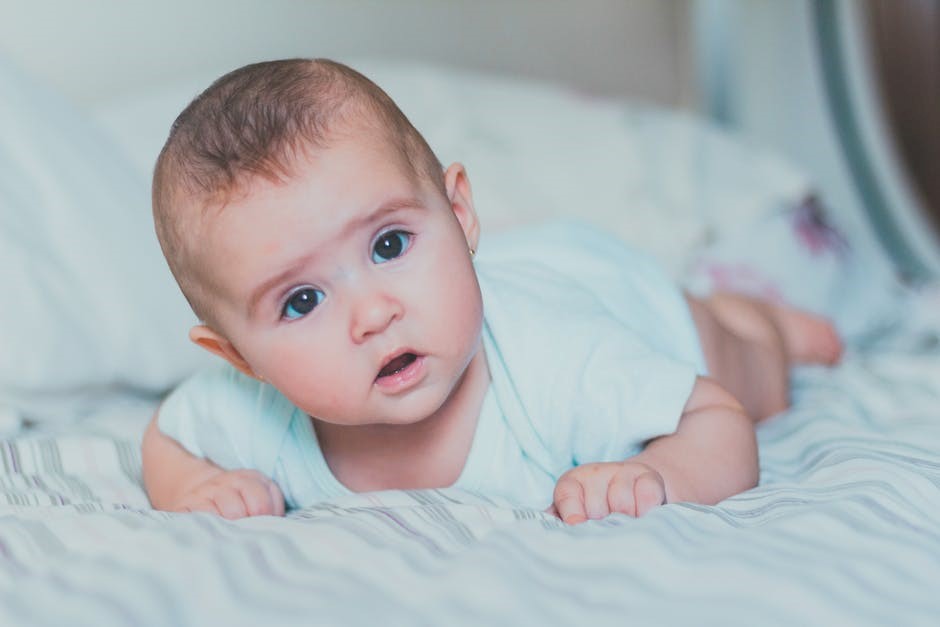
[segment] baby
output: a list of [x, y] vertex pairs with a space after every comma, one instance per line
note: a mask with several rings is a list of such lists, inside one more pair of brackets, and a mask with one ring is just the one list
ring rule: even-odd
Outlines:
[[550, 511], [572, 524], [618, 512], [637, 517], [660, 505], [683, 501], [713, 504], [758, 484], [758, 462], [754, 423], [788, 407], [788, 365], [795, 363], [836, 363], [842, 354], [840, 340], [830, 323], [810, 314], [732, 294], [695, 298], [680, 292], [651, 261], [601, 233], [569, 222], [493, 237], [476, 256], [481, 234], [467, 172], [459, 162], [443, 169], [425, 141], [385, 93], [361, 74], [333, 61], [296, 59], [248, 65], [217, 80], [179, 115], [157, 162], [152, 190], [156, 229], [170, 268], [201, 322], [190, 331], [192, 341], [222, 358], [220, 368], [197, 374], [164, 400], [143, 440], [144, 481], [154, 507], [175, 511], [210, 511], [229, 518], [275, 513], [355, 492], [455, 486]]

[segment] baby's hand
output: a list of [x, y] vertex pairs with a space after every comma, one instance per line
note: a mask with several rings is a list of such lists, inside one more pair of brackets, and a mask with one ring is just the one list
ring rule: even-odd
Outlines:
[[283, 516], [285, 511], [284, 498], [278, 486], [266, 476], [256, 470], [242, 469], [241, 470], [223, 471], [202, 482], [178, 499], [169, 510], [181, 512], [210, 512], [228, 519], [235, 519], [248, 516], [267, 515]]
[[602, 519], [614, 511], [637, 517], [644, 515], [653, 508], [666, 502], [665, 484], [662, 475], [648, 464], [628, 460], [621, 462], [597, 463], [584, 464], [571, 469], [560, 478], [555, 488], [552, 509], [564, 522], [572, 525], [584, 522], [588, 519]]

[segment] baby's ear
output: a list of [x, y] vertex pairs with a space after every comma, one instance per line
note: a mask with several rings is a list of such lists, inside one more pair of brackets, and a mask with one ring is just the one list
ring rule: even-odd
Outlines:
[[191, 328], [189, 335], [191, 341], [208, 351], [228, 361], [231, 365], [244, 374], [250, 377], [262, 380], [253, 370], [237, 349], [233, 346], [229, 340], [206, 325], [197, 325]]
[[480, 230], [479, 223], [473, 202], [471, 186], [466, 170], [461, 163], [453, 163], [444, 171], [445, 190], [452, 209], [465, 234], [469, 248], [473, 250], [478, 248]]

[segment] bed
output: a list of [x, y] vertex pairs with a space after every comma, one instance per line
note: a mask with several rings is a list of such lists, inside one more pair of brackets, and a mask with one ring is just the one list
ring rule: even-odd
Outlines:
[[367, 59], [353, 62], [390, 91], [445, 161], [461, 158], [470, 171], [485, 233], [559, 215], [584, 218], [653, 253], [690, 291], [729, 288], [792, 301], [832, 316], [848, 339], [846, 358], [838, 369], [802, 368], [794, 373], [794, 407], [760, 426], [761, 486], [711, 507], [671, 503], [638, 520], [617, 515], [570, 529], [546, 513], [454, 489], [365, 493], [273, 517], [228, 521], [209, 515], [152, 511], [141, 485], [139, 439], [164, 390], [208, 359], [184, 341], [191, 316], [165, 268], [149, 224], [147, 171], [175, 112], [208, 80], [202, 77], [79, 110], [9, 64], [0, 64], [4, 100], [0, 104], [0, 256], [4, 269], [0, 411], [0, 625], [36, 625], [377, 624], [938, 624], [940, 609], [940, 287], [903, 285], [878, 250], [857, 246], [830, 216], [805, 172], [685, 114], [608, 99], [592, 99], [557, 86], [415, 64], [395, 65]]

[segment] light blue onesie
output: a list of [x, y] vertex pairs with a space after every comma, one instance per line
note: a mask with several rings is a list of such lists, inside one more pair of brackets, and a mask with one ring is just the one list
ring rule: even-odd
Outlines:
[[[674, 432], [697, 375], [707, 373], [692, 318], [682, 294], [655, 263], [611, 237], [578, 223], [563, 222], [492, 236], [475, 259], [484, 305], [483, 345], [492, 378], [466, 464], [454, 486], [506, 499], [520, 506], [543, 508], [551, 504], [554, 485], [564, 472], [582, 463], [622, 460], [637, 453], [648, 439]], [[171, 394], [160, 408], [159, 428], [196, 456], [206, 457], [225, 468], [255, 468], [273, 479], [281, 487], [289, 507], [300, 507], [351, 493], [332, 474], [320, 450], [311, 420], [271, 386], [245, 376], [226, 364], [194, 375]]]

